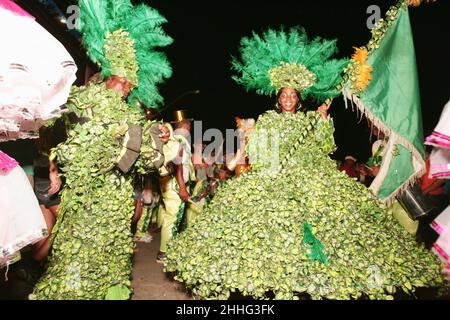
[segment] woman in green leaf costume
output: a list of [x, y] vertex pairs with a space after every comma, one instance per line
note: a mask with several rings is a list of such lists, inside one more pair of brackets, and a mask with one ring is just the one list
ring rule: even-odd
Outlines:
[[373, 299], [393, 299], [392, 294], [399, 288], [411, 292], [417, 287], [439, 285], [443, 280], [438, 262], [429, 251], [417, 246], [414, 239], [382, 207], [380, 202], [365, 187], [338, 170], [328, 155], [335, 150], [332, 120], [326, 116], [326, 107], [322, 106], [318, 112], [296, 112], [299, 100], [296, 90], [304, 97], [310, 95], [319, 100], [337, 96], [336, 86], [340, 83], [340, 74], [347, 61], [330, 59], [336, 50], [335, 42], [317, 38], [310, 42], [303, 29], [293, 29], [288, 32], [270, 30], [261, 37], [257, 35], [241, 40], [242, 63], [235, 59], [232, 66], [243, 75], [235, 80], [247, 87], [266, 94], [278, 93], [278, 102], [281, 112], [269, 111], [259, 117], [246, 149], [252, 165], [252, 171], [238, 178], [228, 181], [191, 228], [182, 233], [170, 244], [165, 261], [165, 271], [175, 273], [175, 278], [184, 282], [198, 298], [228, 298], [231, 292], [237, 291], [246, 296], [266, 299], [271, 291], [277, 299], [294, 299], [301, 293], [307, 293], [313, 298], [346, 299], [364, 296]]
[[128, 299], [131, 292], [130, 278], [132, 266], [131, 260], [134, 246], [131, 230], [131, 221], [134, 211], [132, 176], [137, 173], [144, 174], [158, 169], [164, 163], [162, 143], [158, 138], [160, 126], [156, 123], [146, 122], [144, 113], [126, 103], [126, 97], [132, 105], [137, 100], [150, 107], [162, 101], [155, 86], [171, 75], [171, 69], [165, 56], [153, 49], [167, 45], [172, 41], [160, 27], [166, 21], [158, 12], [144, 5], [134, 7], [129, 0], [115, 1], [80, 0], [80, 27], [90, 57], [102, 67], [102, 74], [107, 80], [103, 83], [98, 83], [79, 88], [74, 88], [67, 107], [78, 117], [79, 122], [70, 128], [67, 141], [61, 144], [53, 151], [66, 179], [66, 185], [63, 190], [58, 220], [53, 231], [53, 244], [46, 272], [36, 286], [30, 299]]

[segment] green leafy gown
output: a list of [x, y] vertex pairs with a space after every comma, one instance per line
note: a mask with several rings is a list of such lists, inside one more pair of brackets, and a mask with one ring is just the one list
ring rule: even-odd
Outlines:
[[[131, 292], [130, 278], [132, 267], [132, 255], [134, 246], [131, 230], [131, 221], [134, 211], [132, 172], [125, 175], [118, 170], [115, 164], [121, 150], [120, 139], [125, 133], [127, 124], [143, 125], [144, 129], [149, 126], [140, 112], [132, 108], [124, 102], [119, 94], [106, 88], [103, 83], [76, 89], [70, 100], [69, 108], [79, 116], [91, 119], [83, 124], [78, 123], [69, 131], [67, 140], [56, 148], [57, 161], [62, 165], [62, 171], [66, 179], [66, 184], [63, 190], [57, 223], [53, 231], [54, 238], [46, 272], [37, 284], [30, 299], [127, 299]], [[143, 138], [142, 152], [135, 165], [136, 171], [145, 172], [154, 169], [152, 160], [158, 157], [157, 151]]]
[[[392, 299], [396, 289], [400, 288], [408, 292], [414, 291], [415, 287], [440, 285], [443, 281], [440, 264], [431, 252], [417, 245], [415, 241], [382, 206], [376, 198], [361, 184], [336, 169], [336, 163], [327, 155], [335, 150], [332, 120], [323, 121], [317, 112], [290, 114], [279, 114], [271, 110], [259, 118], [254, 132], [249, 140], [248, 150], [250, 157], [258, 148], [258, 137], [267, 128], [279, 133], [279, 157], [284, 169], [275, 173], [268, 171], [269, 164], [253, 162], [251, 172], [238, 178], [229, 180], [194, 224], [169, 244], [165, 264], [165, 272], [174, 272], [176, 279], [185, 283], [198, 298], [229, 298], [230, 292], [239, 291], [242, 295], [258, 298], [267, 298], [270, 291], [278, 299], [296, 299], [299, 293], [309, 293], [313, 299], [327, 298], [332, 299], [360, 298], [363, 294], [370, 299]], [[267, 154], [273, 154], [270, 142], [266, 148]]]

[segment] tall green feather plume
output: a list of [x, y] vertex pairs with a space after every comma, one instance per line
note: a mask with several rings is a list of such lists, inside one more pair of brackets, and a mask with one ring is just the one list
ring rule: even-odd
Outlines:
[[334, 97], [341, 93], [335, 88], [341, 81], [341, 74], [344, 68], [348, 63], [347, 59], [330, 59], [337, 51], [336, 40], [326, 40], [318, 37], [309, 42], [305, 29], [299, 27], [295, 27], [286, 32], [282, 29], [278, 31], [270, 29], [260, 35], [253, 33], [252, 38], [244, 37], [241, 41], [240, 51], [241, 55], [241, 61], [233, 57], [231, 68], [239, 74], [232, 77], [236, 82], [243, 85], [249, 90], [255, 90], [258, 94], [267, 95], [272, 95], [284, 86], [290, 86], [300, 91], [303, 98], [310, 96], [318, 100], [323, 100]]
[[111, 30], [115, 30], [121, 28], [122, 24], [123, 13], [127, 13], [131, 11], [133, 9], [133, 5], [132, 5], [130, 0], [121, 0], [117, 1], [106, 1], [108, 4], [108, 14], [109, 18], [108, 21], [109, 27]]
[[[172, 75], [170, 64], [164, 53], [155, 50], [169, 45], [174, 41], [164, 32], [162, 25], [168, 21], [154, 9], [144, 4], [133, 6], [130, 0], [79, 0], [80, 10], [80, 30], [83, 34], [83, 40], [91, 59], [102, 67], [102, 76], [107, 77], [115, 74], [124, 75], [130, 80], [133, 88], [128, 100], [133, 106], [137, 100], [148, 107], [156, 108], [157, 103], [162, 103], [163, 99], [158, 91], [157, 86]], [[129, 40], [123, 38], [129, 36]]]
[[105, 63], [105, 58], [104, 47], [106, 40], [106, 34], [109, 30], [107, 27], [108, 16], [107, 11], [107, 1], [79, 0], [80, 14], [79, 25], [79, 29], [83, 34], [83, 40], [89, 56], [93, 62], [102, 65]]
[[136, 53], [139, 65], [138, 78], [140, 84], [137, 88], [133, 90], [129, 98], [130, 104], [137, 100], [141, 101], [144, 105], [154, 107], [158, 103], [162, 103], [163, 99], [158, 92], [157, 85], [161, 83], [172, 75], [172, 70], [169, 62], [165, 54], [155, 51], [155, 48], [165, 47], [169, 45], [173, 42], [172, 38], [166, 35], [161, 25], [168, 21], [155, 10], [143, 4], [131, 11], [129, 16], [124, 17], [123, 27], [129, 31], [131, 36], [135, 41]]

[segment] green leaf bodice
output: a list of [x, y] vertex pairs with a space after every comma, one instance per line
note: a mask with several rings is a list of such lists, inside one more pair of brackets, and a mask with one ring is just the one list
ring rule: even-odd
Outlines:
[[[327, 155], [331, 153], [336, 149], [333, 136], [334, 128], [332, 119], [324, 120], [318, 112], [296, 113], [297, 114], [283, 113], [278, 114], [274, 111], [269, 111], [259, 117], [255, 129], [251, 135], [246, 149], [253, 169], [257, 171], [267, 169], [272, 165], [272, 161], [278, 160], [281, 164], [285, 159], [285, 166], [306, 166], [312, 163], [318, 157], [326, 160], [333, 165]], [[265, 135], [268, 139], [263, 139]], [[267, 144], [263, 142], [267, 140]]]

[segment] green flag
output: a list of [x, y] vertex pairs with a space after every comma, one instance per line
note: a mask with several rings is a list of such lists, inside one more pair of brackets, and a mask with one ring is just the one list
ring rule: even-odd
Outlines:
[[366, 64], [372, 67], [372, 79], [365, 90], [358, 93], [352, 92], [350, 81], [345, 84], [343, 91], [344, 95], [352, 101], [367, 117], [378, 128], [389, 138], [387, 145], [384, 150], [383, 159], [379, 173], [370, 187], [379, 199], [387, 203], [391, 202], [397, 194], [407, 187], [423, 174], [425, 170], [422, 121], [418, 80], [413, 40], [407, 5], [402, 1], [398, 6], [391, 9], [385, 21], [384, 29], [378, 39], [368, 44], [369, 54]]

